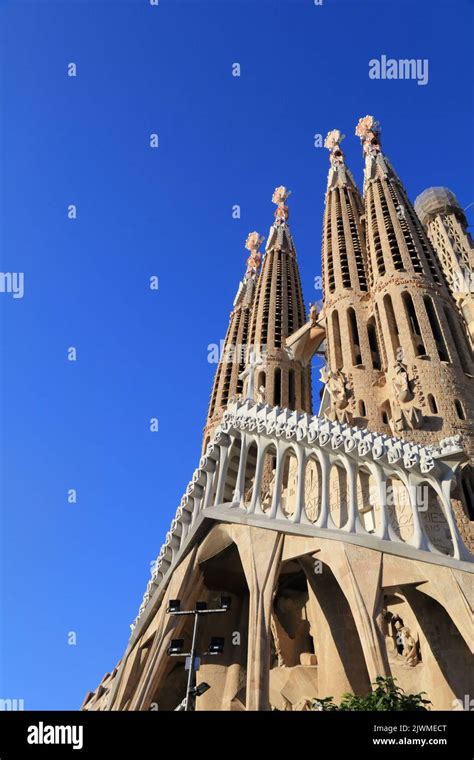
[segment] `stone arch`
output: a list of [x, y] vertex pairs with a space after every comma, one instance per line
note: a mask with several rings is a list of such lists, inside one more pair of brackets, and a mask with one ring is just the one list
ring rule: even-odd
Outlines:
[[398, 356], [398, 351], [400, 347], [400, 340], [399, 329], [393, 306], [393, 303], [390, 295], [386, 294], [383, 299], [384, 312], [388, 328], [388, 334], [390, 339], [390, 343], [392, 351], [392, 355], [395, 360]]
[[390, 421], [392, 416], [390, 401], [387, 399], [381, 404], [380, 409], [382, 423], [386, 425], [390, 425]]
[[350, 339], [350, 343], [352, 355], [352, 366], [358, 366], [362, 364], [362, 358], [360, 338], [356, 312], [352, 306], [347, 309], [347, 323]]
[[463, 700], [464, 696], [470, 693], [470, 683], [472, 679], [472, 656], [464, 639], [444, 606], [421, 587], [417, 588], [411, 585], [402, 585], [397, 594], [405, 603], [413, 622], [408, 624], [415, 639], [419, 639], [421, 661], [414, 667], [405, 666], [396, 670], [392, 663], [392, 671], [403, 688], [414, 691], [425, 691], [433, 703], [433, 710], [450, 710], [455, 709], [457, 699]]
[[296, 409], [297, 400], [296, 387], [296, 381], [295, 370], [291, 367], [288, 374], [288, 408], [292, 410]]
[[290, 517], [295, 513], [297, 505], [298, 487], [298, 457], [293, 447], [289, 447], [283, 454], [281, 487], [280, 498], [281, 510], [286, 516]]
[[459, 399], [455, 399], [454, 403], [456, 412], [458, 419], [463, 420], [463, 422], [466, 418], [466, 414], [463, 406], [460, 400]]
[[255, 441], [251, 441], [248, 446], [247, 449], [243, 495], [244, 506], [247, 508], [251, 505], [254, 493], [255, 478], [256, 472], [256, 466], [258, 451], [257, 443]]
[[265, 394], [266, 388], [266, 373], [263, 369], [258, 373], [257, 380], [257, 394], [259, 393], [261, 388], [263, 388], [263, 394]]
[[403, 291], [401, 295], [406, 321], [408, 325], [409, 334], [415, 356], [426, 355], [424, 340], [420, 326], [416, 309], [411, 294], [407, 291]]
[[275, 406], [282, 406], [282, 373], [280, 367], [275, 367], [274, 372], [274, 381], [273, 404]]
[[338, 311], [334, 310], [331, 317], [332, 346], [335, 368], [338, 369], [342, 369], [343, 365], [343, 360], [341, 344], [341, 335], [339, 317]]
[[307, 578], [309, 596], [308, 615], [318, 669], [318, 696], [323, 697], [331, 695], [338, 701], [344, 692], [359, 694], [367, 693], [370, 689], [370, 679], [356, 622], [348, 599], [329, 563], [320, 560], [317, 555], [300, 557], [298, 561], [304, 569]]
[[410, 543], [414, 535], [413, 515], [411, 505], [410, 494], [406, 485], [401, 478], [394, 475], [388, 478], [386, 482], [386, 500], [388, 520], [390, 528], [396, 538], [405, 543]]
[[336, 528], [343, 528], [347, 522], [349, 517], [349, 489], [348, 472], [342, 461], [335, 461], [331, 466], [329, 476], [329, 508], [331, 520]]
[[[224, 614], [205, 616], [200, 629], [200, 651], [204, 653], [212, 635], [224, 638], [224, 649], [222, 654], [215, 658], [211, 657], [203, 658], [199, 672], [199, 680], [208, 683], [212, 688], [196, 701], [196, 710], [244, 710], [246, 703], [246, 686], [249, 619], [249, 589], [238, 546], [233, 537], [232, 526], [215, 525], [199, 548], [198, 557], [199, 567], [203, 582], [203, 590], [201, 596], [211, 609], [219, 607], [221, 596], [228, 596], [231, 600], [230, 610]], [[238, 640], [234, 639], [237, 632]]]
[[461, 495], [461, 501], [466, 515], [470, 521], [474, 521], [474, 471], [471, 465], [466, 465], [461, 471], [459, 476]]
[[232, 502], [237, 483], [237, 479], [241, 454], [242, 442], [240, 438], [235, 438], [232, 443], [228, 453], [228, 457], [226, 466], [223, 496], [223, 502], [225, 503]]
[[443, 554], [450, 556], [454, 555], [454, 549], [450, 529], [446, 519], [441, 498], [432, 485], [426, 481], [416, 486], [416, 501], [421, 520], [422, 525], [429, 540], [433, 547]]
[[260, 491], [259, 496], [260, 500], [260, 504], [262, 511], [267, 512], [271, 509], [275, 485], [277, 453], [276, 447], [273, 443], [269, 443], [264, 449], [262, 453], [263, 460], [262, 475], [260, 482]]
[[306, 462], [305, 469], [304, 498], [304, 507], [307, 518], [310, 522], [315, 523], [320, 515], [322, 499], [322, 469], [318, 458], [314, 454], [309, 456]]
[[209, 486], [208, 486], [211, 490], [211, 494], [210, 498], [207, 502], [209, 506], [215, 505], [215, 500], [219, 481], [220, 459], [221, 455], [220, 450], [217, 457], [215, 460], [215, 467], [214, 471], [211, 475], [209, 481]]
[[382, 366], [381, 359], [381, 355], [378, 337], [375, 316], [371, 316], [367, 322], [367, 331], [369, 346], [371, 354], [372, 366], [374, 370], [381, 370]]
[[358, 469], [356, 483], [356, 490], [357, 508], [360, 521], [366, 532], [372, 534], [377, 532], [380, 526], [380, 507], [378, 495], [378, 487], [376, 478], [369, 468], [362, 467]]

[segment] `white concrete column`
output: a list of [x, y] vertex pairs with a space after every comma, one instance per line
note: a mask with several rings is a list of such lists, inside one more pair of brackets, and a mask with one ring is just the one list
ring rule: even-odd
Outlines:
[[413, 479], [413, 477], [410, 473], [408, 487], [410, 503], [413, 519], [413, 535], [409, 544], [419, 549], [429, 550], [429, 545], [427, 535], [420, 519], [417, 502], [417, 483]]
[[278, 441], [276, 444], [276, 456], [277, 460], [276, 465], [275, 484], [272, 503], [269, 515], [268, 515], [270, 519], [275, 519], [279, 510], [280, 510], [282, 518], [284, 517], [280, 507], [281, 492], [284, 460], [285, 460], [286, 447], [282, 446], [282, 442]]
[[204, 490], [202, 486], [196, 483], [194, 486], [193, 492], [191, 498], [193, 498], [194, 505], [191, 524], [195, 523], [198, 515], [201, 510], [203, 501]]
[[329, 481], [330, 463], [326, 454], [323, 454], [320, 460], [321, 476], [321, 507], [320, 514], [317, 520], [314, 524], [317, 528], [325, 528], [327, 527], [329, 512]]
[[357, 493], [356, 484], [357, 472], [355, 463], [346, 457], [343, 457], [343, 460], [347, 475], [347, 486], [348, 508], [348, 518], [345, 525], [340, 528], [346, 532], [355, 532], [358, 517], [357, 502]]
[[[389, 533], [388, 526], [389, 522], [388, 518], [387, 501], [387, 489], [386, 485], [387, 479], [386, 475], [382, 468], [377, 463], [373, 470], [375, 476], [377, 487], [379, 506], [379, 524], [376, 528], [374, 535], [379, 538], [387, 540], [389, 539]], [[376, 515], [374, 506], [374, 516]]]
[[216, 465], [213, 459], [207, 463], [205, 472], [206, 474], [206, 482], [204, 488], [203, 509], [207, 509], [208, 507], [212, 506], [213, 486], [214, 480], [214, 476], [216, 469]]
[[296, 451], [298, 462], [297, 487], [296, 509], [291, 519], [292, 522], [298, 524], [302, 521], [302, 516], [304, 512], [305, 498], [305, 478], [306, 456], [305, 448], [301, 445], [296, 445]]
[[246, 432], [241, 432], [241, 444], [239, 466], [235, 488], [233, 496], [233, 502], [240, 504], [243, 499], [244, 495], [245, 476], [247, 456], [249, 441]]
[[258, 441], [257, 456], [256, 468], [255, 472], [254, 485], [251, 504], [249, 506], [247, 512], [262, 515], [264, 514], [262, 509], [260, 500], [261, 486], [265, 456], [266, 445], [266, 441], [259, 437]]
[[219, 466], [218, 479], [215, 500], [215, 504], [219, 504], [223, 502], [223, 498], [225, 483], [225, 479], [229, 455], [230, 438], [225, 434], [227, 436], [225, 440], [219, 444], [220, 453], [219, 456]]
[[441, 481], [442, 498], [440, 500], [443, 512], [449, 527], [451, 537], [453, 545], [453, 558], [458, 559], [472, 561], [472, 556], [463, 543], [458, 530], [453, 514], [451, 504], [451, 490], [454, 473], [452, 470], [449, 475]]

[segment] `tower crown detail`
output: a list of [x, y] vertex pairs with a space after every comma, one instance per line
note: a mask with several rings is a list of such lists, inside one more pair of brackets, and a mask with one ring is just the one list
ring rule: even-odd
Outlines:
[[360, 137], [362, 143], [364, 154], [375, 156], [381, 151], [381, 147], [379, 137], [381, 130], [380, 124], [371, 114], [360, 119], [355, 130], [356, 136]]
[[273, 250], [277, 251], [281, 251], [294, 257], [296, 253], [292, 237], [288, 223], [289, 211], [286, 201], [292, 192], [282, 185], [275, 189], [272, 197], [272, 201], [277, 207], [274, 213], [275, 219], [270, 229], [266, 247], [267, 253]]
[[255, 278], [260, 267], [262, 256], [261, 252], [258, 250], [265, 238], [255, 231], [248, 234], [245, 244], [245, 247], [250, 253], [246, 263], [247, 267], [245, 275], [245, 279]]
[[292, 192], [283, 186], [278, 186], [275, 190], [272, 197], [272, 202], [278, 206], [274, 213], [276, 224], [283, 224], [287, 222], [289, 215], [289, 210], [285, 202], [291, 193]]
[[337, 128], [328, 132], [324, 142], [324, 147], [330, 151], [329, 159], [330, 163], [330, 167], [328, 175], [327, 189], [328, 191], [336, 187], [351, 187], [356, 190], [355, 180], [345, 163], [345, 157], [340, 145], [345, 136]]

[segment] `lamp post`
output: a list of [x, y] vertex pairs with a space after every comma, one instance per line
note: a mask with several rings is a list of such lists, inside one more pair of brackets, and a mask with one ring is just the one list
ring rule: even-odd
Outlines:
[[[185, 698], [176, 709], [186, 711], [194, 709], [196, 697], [201, 695], [210, 688], [206, 683], [194, 686], [194, 678], [196, 669], [197, 651], [197, 639], [200, 616], [204, 615], [224, 613], [230, 609], [231, 603], [231, 598], [227, 596], [222, 596], [219, 608], [208, 610], [206, 602], [197, 602], [193, 610], [180, 610], [180, 600], [170, 600], [167, 613], [174, 616], [194, 615], [194, 622], [191, 649], [187, 654], [182, 651], [184, 644], [184, 639], [173, 639], [168, 649], [168, 656], [178, 656], [187, 658], [189, 663], [189, 671]], [[216, 655], [222, 653], [225, 640], [221, 637], [212, 637], [208, 650], [203, 654]]]

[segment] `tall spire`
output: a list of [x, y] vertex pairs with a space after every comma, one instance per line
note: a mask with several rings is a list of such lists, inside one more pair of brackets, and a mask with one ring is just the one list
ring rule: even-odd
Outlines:
[[321, 375], [326, 385], [327, 394], [321, 411], [331, 418], [351, 422], [363, 427], [377, 414], [372, 386], [378, 377], [380, 366], [380, 354], [377, 327], [372, 313], [368, 294], [366, 253], [362, 221], [363, 203], [352, 175], [346, 165], [341, 143], [344, 137], [338, 129], [328, 132], [324, 145], [330, 152], [330, 163], [325, 200], [322, 249], [322, 260], [324, 291], [324, 311], [327, 337], [326, 348], [327, 367]]
[[364, 186], [368, 250], [371, 272], [371, 286], [382, 277], [388, 276], [397, 271], [423, 276], [440, 287], [444, 286], [444, 279], [433, 252], [432, 248], [402, 184], [391, 164], [382, 151], [380, 136], [382, 128], [373, 116], [367, 115], [359, 120], [355, 133], [361, 140], [365, 159]]
[[249, 253], [246, 263], [246, 270], [243, 278], [239, 284], [230, 315], [228, 328], [223, 342], [217, 369], [215, 374], [203, 439], [203, 451], [205, 449], [214, 429], [218, 424], [229, 401], [234, 397], [242, 392], [243, 380], [239, 376], [245, 370], [251, 312], [258, 278], [262, 255], [259, 250], [260, 246], [264, 239], [259, 233], [254, 231], [249, 234], [246, 240], [245, 247]]
[[455, 195], [447, 187], [430, 187], [416, 198], [414, 208], [432, 244], [445, 277], [449, 289], [457, 305], [468, 332], [471, 344], [474, 348], [474, 282], [473, 278], [474, 262], [474, 244], [468, 229], [467, 219]]
[[345, 162], [345, 157], [340, 145], [344, 137], [339, 130], [332, 130], [327, 136], [324, 145], [330, 152], [330, 168], [328, 173], [323, 234], [323, 250], [324, 290], [325, 298], [329, 298], [336, 288], [347, 288], [367, 292], [366, 252], [361, 219], [363, 206], [359, 191], [355, 184], [353, 177]]
[[257, 357], [264, 355], [265, 364], [255, 369], [254, 385], [257, 397], [269, 404], [311, 412], [311, 380], [310, 367], [295, 359], [285, 346], [285, 340], [305, 323], [305, 311], [295, 248], [288, 222], [289, 212], [286, 201], [290, 193], [283, 185], [275, 189], [272, 200], [276, 205], [275, 220], [270, 228], [264, 261], [255, 296], [251, 324], [250, 343]]
[[364, 198], [367, 247], [370, 258], [372, 299], [379, 316], [383, 341], [383, 368], [386, 374], [386, 381], [381, 380], [379, 387], [383, 425], [388, 424], [393, 433], [411, 440], [427, 442], [460, 432], [467, 446], [472, 450], [472, 432], [467, 421], [474, 413], [472, 401], [473, 395], [469, 388], [473, 366], [465, 331], [430, 242], [399, 178], [382, 151], [380, 140], [381, 127], [373, 116], [366, 116], [357, 123], [356, 134], [361, 138], [365, 160]]

